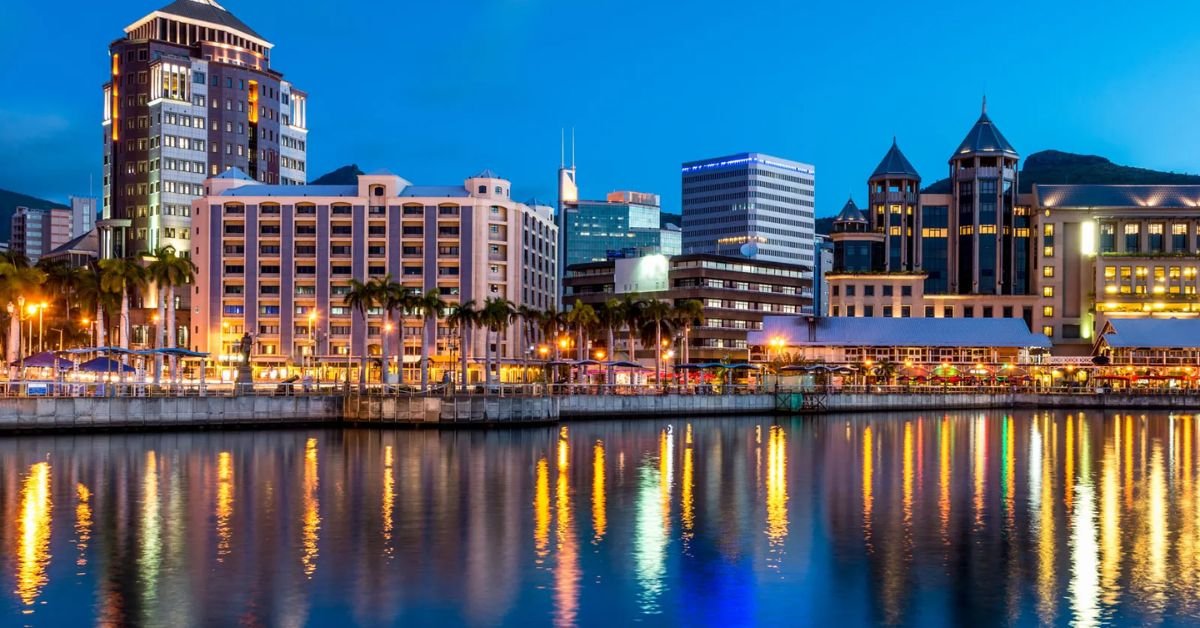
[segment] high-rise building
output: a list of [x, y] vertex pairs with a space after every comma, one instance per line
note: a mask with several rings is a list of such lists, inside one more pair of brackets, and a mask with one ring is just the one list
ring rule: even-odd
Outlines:
[[213, 0], [176, 0], [130, 24], [109, 49], [110, 81], [103, 87], [104, 166], [101, 235], [102, 254], [106, 257], [134, 256], [169, 246], [184, 254], [192, 249], [189, 216], [192, 200], [203, 195], [204, 180], [235, 167], [264, 184], [302, 184], [306, 179], [306, 97], [269, 64], [273, 44]]
[[71, 240], [72, 210], [59, 208], [49, 209], [37, 209], [25, 207], [17, 207], [11, 219], [10, 252], [25, 256], [33, 264], [46, 254]]
[[[464, 350], [469, 352], [471, 381], [480, 380], [488, 342], [507, 382], [519, 377], [509, 372], [525, 357], [530, 338], [522, 338], [522, 325], [513, 325], [497, 336], [477, 326], [464, 344], [440, 316], [426, 320], [396, 312], [389, 330], [379, 308], [358, 312], [343, 301], [354, 279], [363, 282], [388, 276], [415, 293], [435, 291], [449, 304], [473, 301], [478, 309], [491, 297], [543, 310], [557, 303], [557, 233], [552, 208], [513, 202], [510, 182], [486, 170], [456, 185], [419, 186], [387, 172], [360, 176], [356, 185], [266, 185], [234, 169], [208, 181], [209, 195], [193, 202], [191, 224], [197, 236], [193, 251], [198, 269], [192, 306], [193, 348], [218, 356], [227, 374], [238, 357], [237, 345], [246, 332], [254, 338], [252, 360], [256, 376], [285, 377], [314, 360], [329, 374], [349, 363], [357, 370], [360, 357], [380, 357], [387, 337], [389, 358], [400, 357], [389, 369], [393, 379], [401, 372], [407, 382], [418, 376], [422, 336], [429, 351], [434, 382], [452, 370]], [[379, 382], [378, 359], [369, 359], [369, 380]]]
[[655, 254], [673, 255], [680, 254], [678, 231], [666, 228], [661, 224], [660, 197], [656, 194], [627, 191], [610, 192], [605, 201], [580, 200], [573, 202], [563, 201], [567, 231], [565, 238], [565, 264], [569, 265], [618, 258], [638, 257]]
[[731, 255], [761, 260], [798, 264], [811, 268], [815, 262], [815, 168], [811, 165], [758, 153], [742, 153], [734, 155], [685, 163], [682, 167], [682, 196], [683, 253]]
[[92, 197], [80, 197], [70, 196], [69, 201], [72, 216], [71, 231], [71, 238], [77, 238], [86, 234], [94, 229], [97, 215], [97, 199]]
[[985, 99], [980, 117], [949, 160], [953, 214], [949, 253], [957, 269], [949, 276], [951, 293], [966, 294], [1022, 295], [1029, 292], [1028, 256], [1029, 228], [1028, 211], [1018, 211], [1017, 192], [1018, 154], [987, 116]]

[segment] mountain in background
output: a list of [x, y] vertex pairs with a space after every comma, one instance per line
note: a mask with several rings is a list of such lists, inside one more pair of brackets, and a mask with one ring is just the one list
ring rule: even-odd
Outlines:
[[[1019, 178], [1019, 193], [1030, 193], [1034, 184], [1099, 184], [1122, 185], [1161, 185], [1200, 184], [1200, 175], [1174, 173], [1115, 164], [1101, 156], [1076, 154], [1054, 150], [1047, 150], [1032, 154], [1025, 159]], [[946, 194], [952, 191], [950, 179], [946, 178], [935, 182], [924, 189], [923, 193]]]
[[355, 164], [350, 164], [320, 176], [310, 181], [310, 185], [356, 185], [358, 181], [357, 177], [365, 173]]
[[21, 206], [39, 209], [63, 208], [67, 206], [60, 203], [34, 197], [16, 192], [0, 189], [0, 242], [8, 242], [11, 235], [11, 220], [17, 208]]

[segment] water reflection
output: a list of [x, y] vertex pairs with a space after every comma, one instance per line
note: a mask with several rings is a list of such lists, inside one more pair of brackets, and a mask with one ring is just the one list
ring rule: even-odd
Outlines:
[[51, 468], [48, 462], [40, 462], [29, 466], [21, 491], [20, 522], [18, 532], [19, 557], [16, 578], [17, 584], [16, 593], [22, 605], [29, 607], [33, 605], [48, 581], [47, 573], [51, 558], [50, 550], [52, 501], [51, 492]]
[[201, 625], [621, 623], [641, 619], [656, 623], [747, 624], [794, 616], [814, 625], [877, 623], [934, 625], [1021, 624], [1196, 623], [1200, 618], [1200, 488], [1194, 416], [1087, 413], [968, 414], [751, 419], [579, 423], [566, 428], [447, 432], [311, 431], [25, 437], [0, 441], [0, 529], [7, 530], [1, 623]]

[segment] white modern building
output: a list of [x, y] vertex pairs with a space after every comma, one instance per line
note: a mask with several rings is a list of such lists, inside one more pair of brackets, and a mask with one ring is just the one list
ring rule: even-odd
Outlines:
[[734, 155], [685, 163], [682, 167], [682, 254], [711, 254], [741, 256], [759, 260], [802, 265], [811, 268], [815, 266], [815, 169], [812, 165], [759, 153], [743, 153]]

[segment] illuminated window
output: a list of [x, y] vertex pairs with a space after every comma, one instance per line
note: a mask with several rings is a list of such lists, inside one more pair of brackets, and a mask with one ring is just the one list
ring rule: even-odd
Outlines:
[[1104, 276], [1106, 280], [1110, 280], [1115, 279], [1116, 275], [1116, 267], [1112, 266], [1104, 267]]
[[1045, 236], [1054, 237], [1054, 224], [1049, 223], [1044, 225], [1043, 230], [1043, 235]]
[[1054, 310], [1053, 306], [1043, 306], [1043, 316], [1049, 318], [1054, 317]]
[[1054, 288], [1051, 286], [1044, 286], [1043, 289], [1043, 297], [1054, 297]]
[[1047, 265], [1043, 267], [1043, 277], [1050, 278], [1054, 277], [1054, 266]]
[[1045, 246], [1043, 250], [1043, 257], [1054, 257], [1054, 246]]
[[1042, 331], [1043, 334], [1048, 337], [1053, 337], [1053, 326], [1047, 325], [1048, 326], [1043, 326]]
[[996, 225], [984, 224], [986, 225], [980, 225], [979, 234], [996, 234]]

